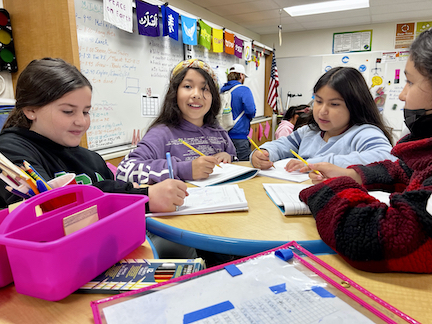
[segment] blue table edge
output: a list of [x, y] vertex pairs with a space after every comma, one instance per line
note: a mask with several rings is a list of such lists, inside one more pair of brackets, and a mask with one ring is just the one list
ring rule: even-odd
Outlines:
[[[147, 230], [156, 235], [176, 243], [212, 252], [241, 256], [246, 256], [262, 252], [285, 244], [292, 240], [280, 241], [252, 240], [246, 239], [230, 238], [193, 232], [177, 228], [160, 222], [153, 218], [149, 217], [146, 220], [146, 226]], [[331, 248], [321, 240], [309, 240], [307, 241], [296, 241], [297, 243], [310, 252], [317, 255], [324, 254], [336, 254]]]

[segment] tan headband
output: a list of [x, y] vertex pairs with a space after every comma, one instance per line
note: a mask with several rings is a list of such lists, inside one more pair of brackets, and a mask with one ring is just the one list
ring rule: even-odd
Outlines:
[[198, 59], [189, 59], [191, 60], [187, 60], [183, 61], [176, 65], [172, 72], [171, 79], [181, 71], [184, 69], [189, 68], [198, 68], [202, 69], [210, 75], [214, 82], [217, 88], [218, 86], [218, 79], [216, 75], [210, 66], [206, 63]]

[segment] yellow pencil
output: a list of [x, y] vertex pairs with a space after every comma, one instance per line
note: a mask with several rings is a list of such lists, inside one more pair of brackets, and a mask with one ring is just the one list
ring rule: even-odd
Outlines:
[[[291, 153], [299, 159], [305, 164], [308, 166], [309, 166], [308, 162], [305, 160], [294, 151], [291, 149], [290, 148]], [[311, 170], [317, 174], [322, 176], [322, 175], [319, 171], [315, 170]]]
[[[264, 154], [263, 152], [252, 139], [248, 136], [249, 137], [247, 137], [250, 142], [257, 150], [263, 154]], [[274, 167], [273, 163], [272, 162], [272, 167]]]
[[[204, 154], [186, 142], [181, 139], [179, 139], [179, 143], [180, 142], [186, 146], [191, 149], [195, 152], [202, 156], [205, 156], [205, 154]], [[218, 164], [215, 164], [219, 167], [222, 167]]]

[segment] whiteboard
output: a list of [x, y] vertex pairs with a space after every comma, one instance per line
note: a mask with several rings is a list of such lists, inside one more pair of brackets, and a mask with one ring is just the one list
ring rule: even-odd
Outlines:
[[[287, 96], [288, 92], [297, 95], [289, 99], [289, 106], [304, 104], [307, 104], [312, 98], [314, 85], [321, 75], [322, 65], [322, 56], [310, 56], [307, 57], [277, 58], [277, 63], [279, 79], [280, 84], [279, 89], [284, 109], [286, 108], [288, 98]], [[296, 96], [300, 93], [302, 96]]]
[[208, 62], [217, 75], [220, 89], [227, 80], [227, 70], [234, 64], [242, 64], [245, 68], [245, 72], [248, 76], [245, 81], [244, 85], [249, 87], [253, 95], [256, 108], [256, 117], [264, 116], [264, 106], [265, 98], [264, 100], [265, 80], [265, 60], [263, 56], [258, 67], [255, 62], [248, 62], [246, 65], [245, 60], [240, 59], [234, 55], [223, 53], [215, 53], [200, 45], [196, 46], [188, 46], [186, 52], [191, 54], [191, 58], [197, 58], [202, 60]]
[[103, 5], [102, 0], [75, 0], [75, 7], [81, 72], [88, 78], [93, 87], [93, 91], [91, 115], [91, 125], [87, 133], [88, 148], [92, 150], [111, 149], [115, 151], [130, 148], [134, 131], [142, 136], [154, 118], [158, 114], [168, 85], [170, 72], [175, 65], [184, 59], [184, 51], [180, 33], [180, 40], [176, 41], [168, 37], [149, 37], [139, 35], [137, 31], [136, 15], [134, 15], [134, 33], [129, 33], [121, 30], [108, 23], [103, 21]]

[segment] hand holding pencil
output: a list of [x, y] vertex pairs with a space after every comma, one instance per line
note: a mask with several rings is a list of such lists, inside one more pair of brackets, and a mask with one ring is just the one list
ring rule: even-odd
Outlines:
[[179, 139], [179, 143], [180, 142], [201, 156], [197, 158], [192, 161], [192, 176], [193, 180], [205, 179], [209, 177], [209, 176], [213, 171], [214, 166], [216, 165], [220, 167], [217, 160], [214, 156], [207, 156], [192, 146], [181, 139]]
[[249, 137], [248, 138], [248, 139], [252, 145], [256, 148], [257, 152], [255, 152], [252, 156], [252, 161], [251, 161], [253, 166], [264, 170], [275, 166], [272, 164], [274, 163], [269, 160], [269, 155], [268, 151], [264, 150], [264, 151], [260, 149], [256, 143]]

